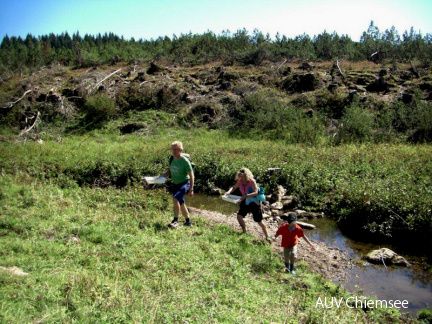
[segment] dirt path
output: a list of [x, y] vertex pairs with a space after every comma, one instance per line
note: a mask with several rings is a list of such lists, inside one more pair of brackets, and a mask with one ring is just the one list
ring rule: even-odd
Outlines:
[[[314, 272], [319, 273], [333, 282], [342, 282], [346, 280], [346, 270], [352, 267], [352, 263], [345, 253], [334, 247], [330, 247], [321, 242], [311, 240], [317, 249], [317, 251], [312, 251], [308, 244], [303, 239], [299, 239], [299, 245], [298, 256], [299, 260], [303, 260], [309, 265], [309, 269]], [[235, 214], [228, 216], [220, 213], [189, 207], [191, 214], [208, 219], [213, 222], [229, 225], [236, 230], [241, 231]], [[261, 228], [254, 222], [249, 215], [245, 219], [247, 230], [249, 234], [262, 239], [264, 238]], [[272, 220], [264, 220], [269, 231], [269, 235], [274, 236], [279, 224]], [[280, 237], [277, 241], [272, 243], [273, 248], [283, 259], [283, 249], [280, 245]]]

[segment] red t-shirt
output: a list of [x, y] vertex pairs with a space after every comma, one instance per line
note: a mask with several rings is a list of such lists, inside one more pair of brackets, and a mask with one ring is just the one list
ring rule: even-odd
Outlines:
[[281, 246], [285, 248], [290, 248], [295, 245], [298, 244], [298, 238], [303, 237], [304, 237], [304, 233], [301, 227], [297, 224], [296, 225], [295, 229], [292, 231], [289, 230], [289, 224], [285, 223], [277, 230], [276, 234], [278, 235], [282, 235], [282, 239]]

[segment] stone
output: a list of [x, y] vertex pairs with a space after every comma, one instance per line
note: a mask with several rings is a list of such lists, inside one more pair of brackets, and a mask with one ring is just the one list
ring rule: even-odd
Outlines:
[[287, 197], [285, 196], [281, 198], [281, 202], [283, 207], [283, 210], [287, 210], [294, 209], [296, 206], [297, 208], [298, 200], [296, 196], [289, 196]]
[[279, 201], [276, 202], [270, 205], [271, 208], [274, 209], [278, 210], [282, 210], [283, 206], [281, 202]]
[[391, 265], [392, 264], [402, 266], [410, 266], [410, 264], [406, 259], [401, 256], [400, 256], [393, 251], [387, 248], [380, 248], [382, 249], [375, 250], [366, 255], [366, 260], [370, 262], [370, 263], [379, 264]]
[[10, 275], [19, 276], [26, 276], [29, 274], [16, 267], [17, 266], [9, 267], [4, 267], [0, 266], [0, 271], [3, 271], [9, 273]]

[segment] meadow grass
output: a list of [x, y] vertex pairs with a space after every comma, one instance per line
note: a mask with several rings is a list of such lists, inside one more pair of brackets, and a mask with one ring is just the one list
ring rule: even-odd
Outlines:
[[[357, 234], [398, 240], [400, 235], [411, 235], [416, 246], [426, 246], [426, 251], [431, 251], [432, 219], [431, 205], [432, 197], [432, 165], [430, 161], [432, 150], [431, 145], [375, 144], [321, 146], [287, 145], [283, 141], [238, 139], [222, 131], [198, 129], [188, 130], [176, 128], [156, 128], [150, 136], [129, 135], [121, 136], [116, 125], [112, 123], [103, 130], [99, 130], [80, 135], [65, 137], [61, 143], [49, 139], [42, 144], [31, 142], [19, 144], [7, 141], [0, 149], [2, 174], [16, 174], [22, 172], [38, 179], [48, 179], [63, 188], [86, 185], [103, 188], [111, 186], [122, 187], [129, 185], [141, 185], [142, 176], [161, 174], [165, 170], [170, 152], [170, 143], [180, 139], [184, 144], [186, 153], [190, 153], [195, 166], [196, 186], [197, 191], [205, 192], [214, 187], [219, 187], [226, 190], [233, 185], [236, 170], [245, 166], [251, 169], [260, 185], [270, 194], [279, 184], [287, 189], [287, 193], [296, 195], [304, 207], [324, 212], [338, 220], [340, 227]], [[279, 172], [272, 174], [266, 172], [268, 168], [281, 168]]]
[[[23, 277], [15, 277], [0, 271], [0, 322], [70, 323], [133, 322], [156, 323], [189, 322], [237, 323], [304, 322], [312, 323], [335, 322], [400, 321], [399, 315], [388, 310], [375, 310], [365, 313], [361, 310], [341, 308], [324, 309], [314, 308], [318, 298], [347, 296], [343, 289], [310, 272], [305, 263], [300, 261], [299, 276], [294, 279], [283, 274], [281, 259], [259, 240], [247, 235], [240, 235], [228, 227], [211, 224], [199, 218], [194, 228], [169, 231], [166, 226], [172, 216], [169, 196], [162, 190], [145, 190], [140, 177], [161, 173], [166, 166], [170, 142], [181, 139], [196, 165], [197, 187], [203, 190], [214, 185], [226, 189], [233, 184], [235, 171], [244, 165], [252, 169], [258, 180], [268, 191], [280, 184], [288, 189], [288, 193], [298, 195], [303, 203], [316, 208], [327, 206], [327, 210], [347, 219], [367, 207], [380, 208], [378, 215], [370, 212], [367, 225], [379, 225], [389, 221], [392, 213], [381, 215], [390, 205], [417, 232], [416, 224], [429, 222], [431, 186], [431, 146], [381, 145], [353, 145], [333, 147], [314, 147], [286, 144], [276, 141], [235, 139], [220, 131], [161, 129], [146, 137], [134, 135], [121, 136], [109, 129], [65, 137], [60, 144], [48, 137], [43, 144], [4, 142], [0, 148], [0, 227], [1, 267], [17, 266], [30, 275]], [[280, 173], [268, 175], [265, 170], [270, 167], [281, 167]], [[421, 233], [429, 233], [426, 225]]]
[[310, 323], [333, 322], [343, 323], [398, 320], [397, 312], [379, 309], [366, 312], [345, 307], [328, 309], [314, 308], [319, 297], [347, 297], [347, 293], [340, 287], [311, 272], [306, 263], [300, 261], [298, 275], [295, 279], [281, 272], [283, 267], [280, 256], [275, 254], [269, 245], [254, 237], [238, 233], [226, 226], [212, 224], [203, 219], [195, 219], [195, 227], [169, 230], [166, 225], [171, 219], [171, 208], [168, 195], [164, 190], [147, 190], [140, 187], [108, 188], [73, 187], [63, 188], [49, 180], [40, 180], [25, 174], [3, 175], [0, 179], [1, 198], [0, 211], [0, 267], [15, 266], [27, 272], [27, 276], [12, 276], [0, 270], [0, 322], [5, 323], [210, 323], [265, 323], [276, 322], [293, 323], [306, 322]]

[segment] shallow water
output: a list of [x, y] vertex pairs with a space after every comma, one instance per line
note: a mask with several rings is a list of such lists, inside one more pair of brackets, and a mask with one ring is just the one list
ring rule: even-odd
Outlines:
[[[431, 272], [424, 271], [425, 263], [425, 258], [405, 254], [399, 251], [398, 248], [387, 245], [378, 246], [350, 239], [343, 235], [336, 225], [334, 220], [326, 218], [308, 220], [307, 222], [317, 225], [315, 230], [307, 230], [306, 235], [311, 239], [325, 243], [330, 246], [336, 247], [343, 251], [353, 260], [354, 266], [347, 274], [347, 280], [342, 285], [354, 296], [372, 296], [383, 301], [398, 300], [402, 301], [408, 300], [408, 309], [401, 308], [401, 312], [408, 312], [415, 316], [418, 310], [425, 308], [432, 308], [432, 276]], [[362, 260], [362, 257], [372, 250], [383, 247], [389, 248], [405, 257], [414, 266], [410, 268], [391, 266], [374, 265]], [[239, 210], [236, 205], [222, 201], [221, 197], [213, 197], [197, 194], [192, 198], [188, 198], [187, 205], [192, 207], [214, 211], [229, 215]]]

